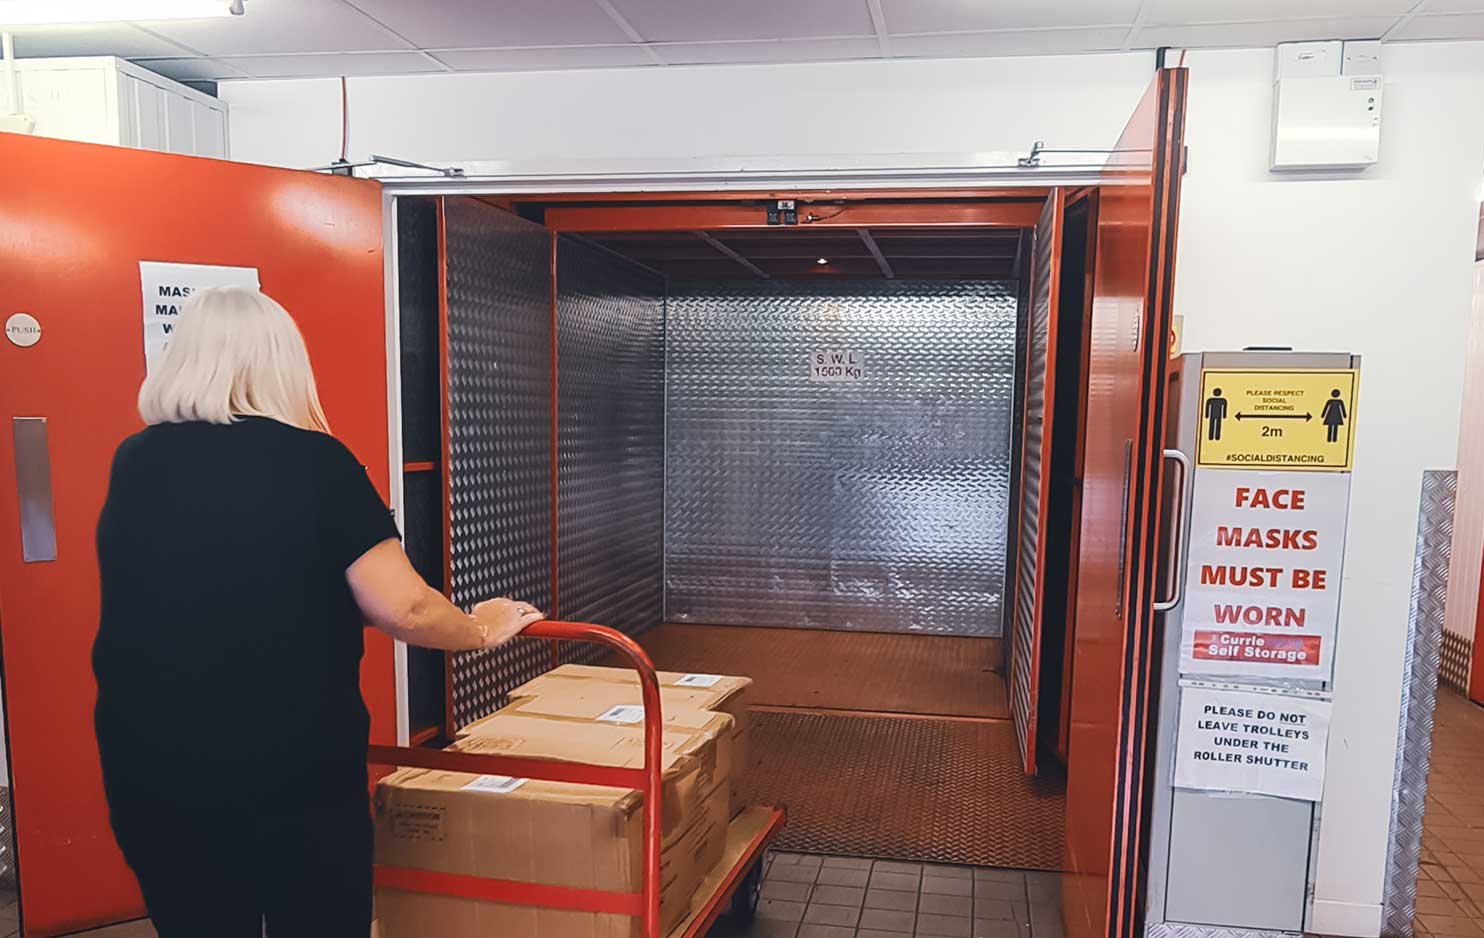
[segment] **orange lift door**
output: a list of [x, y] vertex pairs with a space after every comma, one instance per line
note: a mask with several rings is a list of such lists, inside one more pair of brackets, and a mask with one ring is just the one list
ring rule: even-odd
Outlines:
[[1063, 918], [1070, 938], [1124, 938], [1134, 934], [1151, 664], [1150, 648], [1167, 367], [1166, 341], [1170, 320], [1187, 80], [1185, 69], [1161, 69], [1130, 119], [1106, 165], [1099, 193], [1088, 371], [1082, 515], [1079, 544], [1068, 761]]
[[[141, 428], [134, 401], [145, 372], [140, 260], [256, 267], [262, 287], [295, 314], [307, 341], [333, 431], [360, 457], [384, 497], [388, 487], [388, 438], [381, 194], [375, 182], [126, 149], [0, 134], [0, 303], [0, 318], [27, 312], [41, 325], [40, 341], [28, 347], [0, 341], [0, 642], [22, 920], [25, 934], [37, 938], [138, 917], [144, 912], [134, 878], [123, 862], [110, 832], [92, 726], [95, 689], [89, 659], [100, 607], [93, 532], [105, 494], [112, 453], [121, 439]], [[372, 742], [396, 743], [396, 708], [392, 642], [368, 632], [361, 684], [372, 718]], [[55, 559], [27, 560], [23, 545], [17, 470], [33, 474], [26, 512], [54, 512]], [[34, 498], [35, 461], [18, 468], [12, 418], [44, 418], [50, 500]], [[169, 589], [169, 570], [160, 571], [160, 587]]]
[[1064, 198], [1063, 189], [1052, 189], [1034, 227], [1027, 329], [1023, 432], [1019, 498], [1015, 600], [1011, 640], [1010, 705], [1026, 774], [1035, 775], [1045, 558], [1048, 535], [1065, 536], [1047, 531], [1048, 475], [1054, 402], [1058, 302]]

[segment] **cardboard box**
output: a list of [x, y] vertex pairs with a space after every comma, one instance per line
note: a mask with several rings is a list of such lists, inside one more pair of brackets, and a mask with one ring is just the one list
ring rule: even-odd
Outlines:
[[[692, 707], [727, 714], [735, 720], [732, 751], [733, 768], [734, 814], [744, 806], [741, 799], [742, 780], [750, 767], [750, 722], [749, 705], [753, 680], [745, 677], [661, 671], [657, 673], [661, 690], [662, 712], [668, 713], [672, 706]], [[631, 669], [568, 664], [561, 666], [519, 686], [510, 693], [511, 708], [520, 708], [526, 700], [554, 696], [566, 698], [582, 693], [595, 700], [602, 694], [612, 707], [642, 705], [637, 672]], [[627, 690], [613, 691], [613, 686]]]
[[[526, 715], [504, 709], [478, 722], [471, 733], [450, 748], [569, 763], [638, 768], [644, 764], [644, 735], [642, 726], [554, 719]], [[700, 811], [703, 799], [719, 787], [731, 791], [730, 762], [717, 742], [733, 733], [733, 721], [727, 714], [705, 713], [695, 728], [667, 729], [662, 735], [662, 778], [661, 811], [665, 836], [684, 828]]]
[[[461, 738], [484, 735], [484, 727], [502, 725], [499, 717], [517, 716], [588, 723], [601, 723], [627, 727], [642, 738], [643, 720], [642, 705], [624, 702], [638, 693], [636, 688], [590, 681], [560, 681], [548, 685], [549, 689], [536, 696], [514, 700], [505, 708], [466, 727], [461, 733]], [[732, 782], [734, 770], [735, 721], [729, 716], [689, 705], [684, 691], [670, 698], [671, 690], [662, 690], [662, 710], [666, 732], [711, 733], [716, 741], [716, 774]]]
[[[377, 864], [592, 890], [638, 893], [642, 886], [642, 796], [632, 790], [404, 768], [379, 782], [375, 802]], [[491, 935], [558, 936], [565, 938], [641, 938], [638, 917], [513, 905], [379, 888], [375, 899], [380, 938], [487, 938]], [[720, 860], [726, 837], [727, 787], [724, 780], [699, 799], [697, 810], [663, 838], [661, 857], [661, 930], [668, 933], [688, 914], [696, 887]], [[678, 743], [666, 751], [666, 779], [698, 776], [700, 759]], [[471, 737], [450, 748], [474, 752], [509, 752], [500, 738]]]

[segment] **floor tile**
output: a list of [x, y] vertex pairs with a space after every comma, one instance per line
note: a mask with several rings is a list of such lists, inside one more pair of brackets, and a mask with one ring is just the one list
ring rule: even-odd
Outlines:
[[854, 928], [858, 923], [861, 912], [858, 907], [810, 903], [804, 916], [803, 923], [809, 924], [833, 925]]
[[800, 882], [813, 884], [821, 871], [819, 868], [807, 865], [796, 864], [780, 865], [776, 863], [768, 872], [768, 880], [775, 881]]
[[859, 924], [862, 929], [873, 929], [889, 932], [905, 933], [909, 934], [915, 929], [916, 915], [911, 911], [895, 911], [876, 909], [867, 909], [862, 912]]
[[923, 876], [935, 876], [948, 878], [974, 879], [974, 871], [973, 867], [938, 864], [923, 864]]
[[776, 880], [766, 880], [763, 884], [761, 890], [761, 897], [765, 899], [776, 899], [800, 902], [807, 902], [811, 896], [811, 884]]
[[1015, 914], [1015, 907], [1011, 902], [999, 900], [975, 900], [975, 917], [982, 919], [1016, 920], [1020, 917]]
[[820, 871], [817, 878], [818, 884], [857, 887], [865, 887], [868, 883], [870, 875], [869, 871], [862, 869], [839, 868], [826, 865]]
[[897, 911], [915, 912], [918, 900], [918, 894], [914, 891], [901, 891], [876, 888], [867, 891], [864, 903], [864, 908]]
[[797, 934], [797, 938], [855, 938], [855, 929], [849, 927], [815, 924], [803, 924]]
[[856, 938], [910, 938], [911, 932], [890, 932], [873, 929], [863, 929], [856, 931]]
[[887, 889], [905, 891], [917, 891], [919, 887], [919, 877], [914, 875], [876, 870], [871, 873], [869, 884], [871, 888]]
[[920, 898], [918, 910], [925, 913], [953, 915], [967, 917], [972, 917], [974, 901], [971, 897], [963, 896], [923, 893]]
[[921, 887], [922, 893], [971, 897], [974, 893], [974, 883], [972, 879], [966, 879], [924, 875]]
[[857, 908], [862, 906], [866, 891], [864, 887], [856, 887], [821, 884], [814, 887], [810, 901], [816, 904], [850, 906]]
[[972, 938], [972, 920], [966, 917], [925, 914], [918, 914], [915, 935], [919, 938]]
[[873, 870], [878, 872], [903, 874], [914, 876], [921, 876], [923, 869], [923, 865], [918, 863], [908, 863], [893, 861], [877, 861], [874, 865]]
[[756, 914], [758, 918], [769, 919], [792, 922], [798, 922], [802, 920], [807, 905], [802, 902], [782, 900], [763, 899], [759, 901]]
[[973, 938], [1026, 938], [1026, 934], [1016, 922], [1007, 920], [984, 920], [976, 919], [973, 923]]
[[976, 900], [998, 900], [1008, 902], [1025, 901], [1027, 894], [1026, 884], [994, 881], [975, 881], [973, 894]]

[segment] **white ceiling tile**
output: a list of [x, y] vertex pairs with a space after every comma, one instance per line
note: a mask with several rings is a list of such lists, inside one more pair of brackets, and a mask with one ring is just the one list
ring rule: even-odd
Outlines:
[[1401, 28], [1387, 37], [1393, 40], [1453, 39], [1484, 39], [1484, 14], [1458, 14], [1454, 15], [1419, 15]]
[[1148, 27], [1139, 30], [1131, 40], [1131, 48], [1148, 49], [1167, 46], [1186, 48], [1219, 47], [1267, 47], [1281, 42], [1335, 39], [1380, 38], [1395, 22], [1394, 18], [1375, 18], [1332, 19]]
[[103, 24], [87, 26], [44, 27], [15, 27], [10, 30], [14, 36], [17, 57], [54, 57], [111, 55], [128, 58], [140, 56], [179, 56], [189, 51], [154, 35], [126, 24]]
[[431, 53], [451, 69], [463, 71], [507, 71], [640, 66], [656, 64], [640, 45], [595, 45], [568, 47], [532, 47], [512, 49], [445, 50]]
[[866, 0], [612, 0], [616, 8], [646, 41], [710, 42], [730, 40], [870, 36], [874, 32]]
[[348, 0], [354, 5], [416, 45], [425, 48], [476, 48], [533, 45], [578, 45], [628, 42], [631, 38], [602, 9], [595, 0], [420, 0]]
[[1077, 27], [1133, 24], [1140, 6], [1139, 0], [1103, 0], [1094, 4], [1083, 0], [953, 0], [882, 0], [887, 28], [892, 34], [1041, 28], [1046, 27]]
[[1426, 0], [1422, 12], [1428, 15], [1439, 14], [1484, 12], [1484, 0]]
[[1182, 25], [1202, 23], [1227, 23], [1331, 18], [1400, 17], [1416, 5], [1417, 0], [1149, 0], [1144, 21], [1148, 25]]
[[437, 63], [416, 52], [377, 52], [373, 53], [330, 53], [263, 56], [237, 56], [225, 58], [221, 61], [255, 78], [283, 78], [386, 75], [444, 71]]
[[211, 59], [201, 58], [146, 58], [133, 60], [136, 65], [177, 81], [213, 81], [225, 79], [235, 79], [247, 77], [243, 71], [229, 65]]
[[836, 38], [826, 39], [748, 41], [722, 43], [671, 43], [652, 46], [666, 64], [773, 63], [782, 62], [835, 61], [875, 58], [880, 56], [880, 44], [875, 38]]
[[1105, 51], [1120, 49], [1129, 31], [1126, 27], [1102, 27], [1088, 29], [1020, 30], [891, 37], [892, 56], [934, 58], [1033, 55]]
[[244, 16], [151, 24], [150, 29], [207, 56], [398, 50], [410, 47], [343, 0], [246, 0]]

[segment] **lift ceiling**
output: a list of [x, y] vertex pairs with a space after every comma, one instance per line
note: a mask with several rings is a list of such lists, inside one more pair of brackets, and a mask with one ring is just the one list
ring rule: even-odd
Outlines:
[[931, 280], [1018, 280], [1026, 262], [1021, 229], [1001, 227], [935, 227], [905, 228], [781, 227], [722, 230], [624, 232], [587, 235], [590, 240], [675, 280], [741, 280], [823, 278]]

